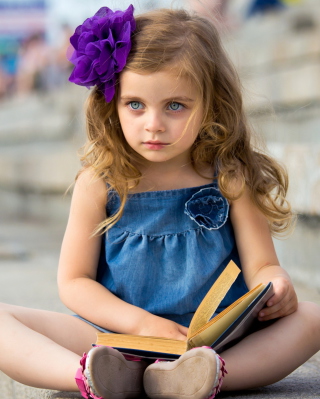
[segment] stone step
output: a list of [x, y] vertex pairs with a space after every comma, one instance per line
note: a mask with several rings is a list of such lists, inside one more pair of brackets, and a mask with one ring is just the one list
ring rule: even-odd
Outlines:
[[13, 97], [1, 102], [0, 113], [0, 142], [1, 146], [14, 145], [19, 145], [22, 143], [28, 143], [36, 141], [41, 142], [45, 142], [66, 139], [70, 137], [75, 132], [79, 131], [79, 126], [82, 126], [84, 117], [82, 107], [88, 94], [88, 90], [72, 85], [67, 85], [56, 90], [44, 93], [32, 93], [25, 97]]
[[295, 7], [290, 7], [281, 12], [259, 15], [249, 19], [239, 28], [225, 37], [225, 45], [239, 73], [244, 87], [245, 103], [250, 112], [255, 112], [270, 108], [270, 102], [274, 106], [282, 105], [302, 107], [319, 101], [320, 95], [320, 66], [319, 62], [320, 46], [319, 36], [320, 30], [320, 2], [305, 1]]

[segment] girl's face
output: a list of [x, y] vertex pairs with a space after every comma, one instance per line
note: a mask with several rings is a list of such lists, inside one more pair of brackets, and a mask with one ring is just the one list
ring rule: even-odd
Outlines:
[[[170, 161], [177, 165], [181, 165], [190, 161], [190, 150], [198, 134], [202, 120], [203, 113], [202, 108], [199, 104], [198, 96], [195, 86], [186, 79], [165, 71], [161, 71], [148, 74], [140, 74], [125, 70], [120, 77], [120, 88], [117, 105], [121, 126], [126, 140], [132, 149], [149, 162], [165, 162]], [[198, 108], [190, 120], [190, 118], [197, 105]]]

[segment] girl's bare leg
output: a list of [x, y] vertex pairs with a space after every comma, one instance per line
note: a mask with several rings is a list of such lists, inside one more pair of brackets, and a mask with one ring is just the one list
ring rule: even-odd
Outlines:
[[320, 307], [314, 303], [304, 302], [299, 304], [298, 310], [294, 313], [284, 318], [279, 319], [273, 324], [245, 338], [238, 344], [222, 353], [221, 356], [225, 359], [228, 372], [224, 380], [222, 390], [238, 390], [247, 389], [264, 386], [274, 383], [285, 377], [305, 362], [313, 355], [320, 350]]
[[15, 380], [27, 385], [42, 388], [71, 391], [78, 391], [74, 377], [79, 364], [80, 356], [91, 348], [91, 344], [96, 341], [96, 329], [88, 324], [72, 316], [58, 313], [31, 309], [10, 305], [0, 304], [0, 370]]

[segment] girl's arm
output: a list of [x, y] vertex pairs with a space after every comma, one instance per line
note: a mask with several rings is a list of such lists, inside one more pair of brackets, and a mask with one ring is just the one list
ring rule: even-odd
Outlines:
[[239, 199], [232, 202], [230, 208], [230, 215], [234, 230], [237, 245], [240, 257], [245, 280], [250, 290], [260, 283], [264, 283], [273, 282], [275, 294], [268, 302], [266, 307], [259, 313], [259, 319], [263, 321], [286, 316], [297, 310], [297, 297], [291, 280], [287, 272], [279, 265], [266, 217], [260, 212], [251, 199], [247, 189]]
[[63, 241], [59, 263], [58, 278], [59, 293], [62, 301], [70, 309], [84, 318], [111, 331], [141, 335], [155, 335], [178, 339], [185, 339], [187, 329], [173, 322], [153, 315], [142, 309], [127, 303], [117, 297], [96, 281], [97, 268], [101, 243], [101, 236], [92, 236], [92, 232], [106, 217], [105, 209], [106, 205], [106, 187], [103, 180], [92, 180], [92, 173], [88, 169], [79, 176], [75, 185], [68, 223]]

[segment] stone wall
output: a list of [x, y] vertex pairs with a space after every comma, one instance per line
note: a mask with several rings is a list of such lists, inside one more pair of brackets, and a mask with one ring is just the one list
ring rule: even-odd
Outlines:
[[290, 198], [294, 207], [299, 213], [320, 215], [320, 202], [318, 198], [320, 191], [320, 42], [320, 2], [306, 2], [302, 7], [293, 7], [280, 13], [253, 18], [233, 38], [226, 43], [235, 63], [238, 67], [244, 85], [246, 104], [252, 122], [257, 132], [261, 134], [267, 142], [270, 152], [285, 164], [289, 171], [291, 183]]
[[87, 95], [86, 89], [70, 86], [65, 89], [47, 94], [35, 94], [26, 98], [15, 98], [1, 104], [0, 113], [0, 199], [1, 203], [0, 216], [32, 217], [65, 220], [68, 213], [69, 203], [69, 196], [64, 193], [73, 182], [80, 165], [77, 150], [84, 142], [83, 105]]
[[286, 166], [290, 177], [289, 198], [293, 207], [298, 214], [298, 222], [294, 233], [285, 241], [275, 240], [278, 255], [281, 262], [291, 273], [294, 278], [320, 289], [320, 276], [317, 251], [320, 245], [320, 73], [320, 5], [319, 1], [305, 0], [298, 6], [289, 8], [285, 11], [252, 18], [238, 32], [227, 35], [226, 46], [240, 73], [244, 88], [245, 103], [253, 126], [258, 136], [263, 138], [269, 151]]

